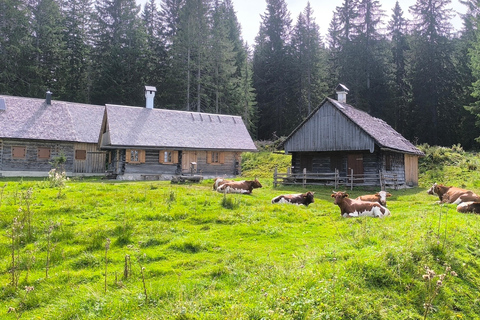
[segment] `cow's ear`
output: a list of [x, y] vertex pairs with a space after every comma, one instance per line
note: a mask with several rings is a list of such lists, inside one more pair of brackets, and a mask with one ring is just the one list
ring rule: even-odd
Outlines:
[[348, 193], [344, 193], [343, 197], [346, 198], [350, 195], [346, 194]]
[[331, 194], [331, 197], [335, 197], [335, 194]]
[[380, 193], [378, 192], [374, 195], [376, 196], [380, 196]]
[[391, 197], [393, 195], [389, 193], [388, 194], [387, 192], [386, 197]]

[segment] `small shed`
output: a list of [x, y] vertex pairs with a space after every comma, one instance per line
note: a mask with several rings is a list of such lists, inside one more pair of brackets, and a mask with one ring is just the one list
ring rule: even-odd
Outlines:
[[0, 176], [47, 176], [52, 167], [51, 163], [56, 157], [65, 156], [66, 160], [64, 167], [68, 175], [103, 175], [105, 171], [105, 152], [98, 149], [98, 136], [102, 122], [104, 106], [90, 105], [51, 100], [51, 93], [47, 91], [45, 99], [28, 98], [0, 95]]
[[233, 177], [241, 174], [241, 152], [249, 152], [258, 151], [241, 117], [237, 116], [162, 109], [153, 108], [154, 87], [146, 87], [146, 107], [123, 106], [106, 104], [99, 144], [102, 150], [108, 151], [108, 170], [111, 175], [124, 180], [153, 179], [169, 180], [176, 175], [201, 174], [204, 178], [222, 176]]
[[418, 158], [425, 155], [421, 151], [384, 121], [374, 117], [346, 103], [346, 96], [349, 90], [344, 86], [340, 84], [337, 88], [338, 100], [327, 98], [289, 135], [283, 144], [285, 152], [292, 155], [292, 173], [329, 173], [338, 172], [338, 176], [347, 178], [353, 174], [357, 183], [367, 185], [381, 185], [381, 179], [366, 180], [368, 175], [376, 175], [391, 178], [399, 186], [418, 186]]

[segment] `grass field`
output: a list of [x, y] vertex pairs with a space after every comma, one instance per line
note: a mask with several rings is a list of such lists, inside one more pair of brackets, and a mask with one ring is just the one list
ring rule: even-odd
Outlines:
[[[94, 179], [68, 181], [64, 187], [54, 186], [47, 180], [0, 180], [0, 278], [1, 284], [0, 319], [480, 319], [480, 252], [479, 215], [457, 213], [454, 205], [437, 205], [435, 197], [425, 193], [432, 180], [467, 187], [480, 192], [476, 170], [459, 165], [437, 169], [427, 168], [422, 173], [420, 187], [406, 190], [389, 190], [393, 195], [387, 204], [393, 215], [383, 219], [367, 218], [342, 218], [331, 197], [331, 188], [272, 187], [272, 178], [261, 177], [263, 188], [254, 190], [252, 195], [224, 195], [212, 190], [212, 179], [197, 184], [171, 184], [165, 181], [123, 182]], [[315, 202], [308, 207], [269, 203], [273, 197], [282, 193], [296, 193], [315, 190]], [[352, 198], [375, 190], [355, 189], [349, 192]], [[252, 166], [257, 177], [262, 170], [257, 164]]]

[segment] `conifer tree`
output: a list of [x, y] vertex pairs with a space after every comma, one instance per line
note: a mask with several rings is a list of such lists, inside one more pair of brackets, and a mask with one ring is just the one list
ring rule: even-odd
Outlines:
[[265, 12], [262, 16], [262, 20], [254, 51], [253, 65], [254, 79], [254, 86], [257, 92], [257, 97], [259, 117], [258, 128], [258, 137], [261, 139], [270, 139], [289, 134], [292, 128], [287, 126], [288, 122], [288, 101], [291, 79], [289, 75], [292, 70], [292, 56], [289, 48], [290, 42], [291, 22], [290, 15], [284, 0], [267, 0], [267, 7]]
[[137, 6], [134, 0], [101, 0], [96, 3], [94, 34], [95, 38], [94, 67], [95, 72], [93, 85], [92, 102], [97, 104], [112, 103], [131, 105], [143, 105], [144, 99], [144, 87], [143, 76], [145, 72], [145, 60], [143, 54], [145, 50], [145, 40], [146, 36], [142, 21], [139, 16], [140, 6]]

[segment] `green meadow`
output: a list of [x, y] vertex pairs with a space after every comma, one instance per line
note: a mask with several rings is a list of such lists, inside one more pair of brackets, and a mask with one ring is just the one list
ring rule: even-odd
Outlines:
[[[213, 179], [196, 184], [172, 184], [167, 181], [122, 182], [97, 179], [69, 180], [64, 186], [54, 185], [46, 179], [0, 179], [0, 280], [1, 286], [0, 319], [480, 319], [480, 215], [457, 213], [454, 205], [434, 203], [439, 199], [426, 193], [432, 182], [463, 186], [480, 193], [475, 155], [459, 157], [458, 163], [436, 163], [444, 158], [431, 158], [430, 150], [421, 167], [420, 187], [401, 190], [389, 190], [393, 195], [386, 204], [393, 214], [385, 218], [342, 218], [338, 207], [333, 203], [331, 187], [272, 186], [272, 154], [245, 155], [245, 178], [259, 177], [264, 188], [254, 190], [251, 195], [222, 194], [212, 190]], [[275, 195], [315, 191], [315, 202], [308, 207], [269, 203]], [[377, 190], [355, 188], [347, 191], [353, 197]]]

